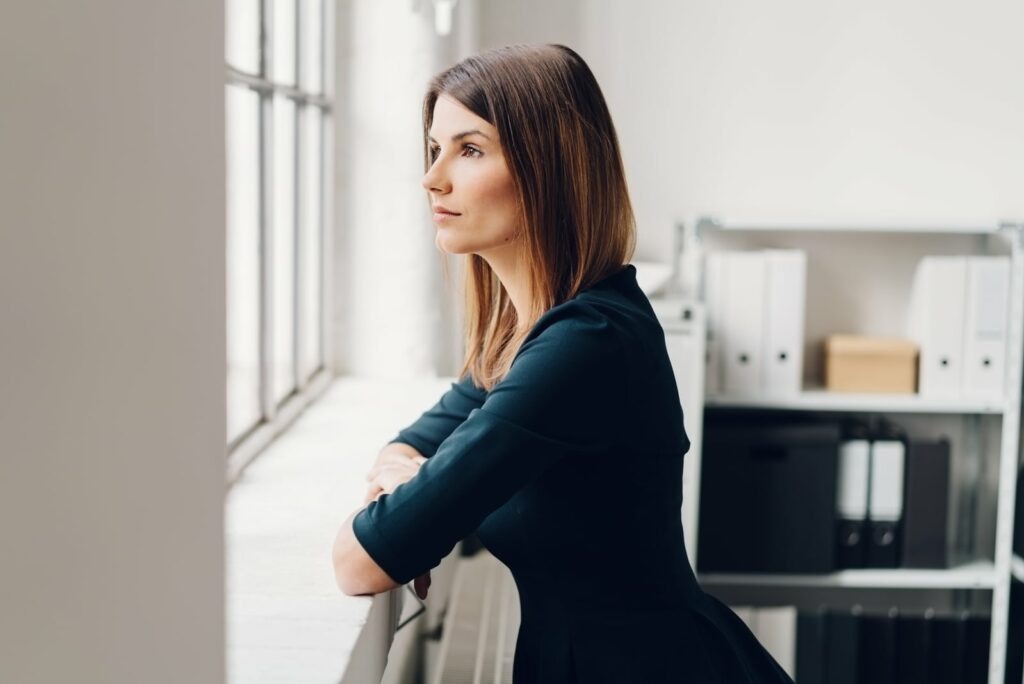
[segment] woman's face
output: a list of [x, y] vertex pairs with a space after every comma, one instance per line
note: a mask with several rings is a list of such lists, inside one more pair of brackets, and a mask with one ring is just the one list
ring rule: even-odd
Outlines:
[[519, 224], [516, 193], [513, 178], [506, 164], [496, 128], [450, 97], [441, 94], [435, 104], [431, 128], [428, 133], [432, 164], [422, 179], [422, 184], [429, 194], [436, 228], [435, 243], [439, 249], [451, 254], [475, 253], [484, 256], [497, 256], [512, 246]]

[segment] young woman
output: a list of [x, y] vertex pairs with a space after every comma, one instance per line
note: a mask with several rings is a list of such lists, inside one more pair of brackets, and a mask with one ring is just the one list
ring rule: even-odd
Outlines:
[[562, 45], [516, 45], [472, 56], [436, 76], [429, 85], [423, 112], [426, 154], [424, 183], [433, 211], [438, 249], [466, 256], [466, 356], [459, 382], [383, 449], [371, 474], [367, 504], [342, 523], [333, 552], [339, 587], [349, 595], [379, 593], [415, 580], [418, 593], [425, 597], [430, 571], [464, 538], [475, 532], [491, 553], [510, 568], [519, 592], [521, 617], [514, 662], [514, 683], [792, 682], [744, 624], [726, 605], [701, 590], [688, 562], [681, 521], [682, 466], [689, 444], [662, 328], [636, 280], [633, 257], [635, 226], [615, 130], [595, 77], [577, 53]]

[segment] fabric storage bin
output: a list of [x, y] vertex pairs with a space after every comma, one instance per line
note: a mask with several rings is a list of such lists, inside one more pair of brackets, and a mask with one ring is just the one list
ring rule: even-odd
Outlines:
[[841, 439], [841, 424], [837, 419], [810, 420], [800, 415], [765, 416], [743, 410], [706, 412], [701, 464], [697, 566], [699, 572], [727, 572], [826, 573], [835, 570], [835, 498], [838, 450]]

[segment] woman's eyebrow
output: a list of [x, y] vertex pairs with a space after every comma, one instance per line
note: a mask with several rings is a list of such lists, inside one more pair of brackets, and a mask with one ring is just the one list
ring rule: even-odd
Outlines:
[[[475, 130], [467, 130], [452, 136], [451, 140], [455, 141], [473, 134], [477, 134], [489, 140], [491, 138], [479, 130], [473, 129]], [[437, 142], [433, 137], [428, 134], [428, 139], [433, 142]]]

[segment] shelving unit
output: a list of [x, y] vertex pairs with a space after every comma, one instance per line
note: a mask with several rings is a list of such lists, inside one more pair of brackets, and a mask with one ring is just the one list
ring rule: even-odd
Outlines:
[[[827, 222], [731, 222], [705, 217], [677, 225], [675, 272], [676, 295], [698, 301], [707, 239], [713, 233], [750, 234], [770, 232], [787, 233], [872, 233], [882, 249], [888, 236], [911, 234], [941, 238], [951, 236], [977, 236], [980, 253], [986, 252], [991, 236], [1004, 236], [1009, 244], [1011, 266], [1006, 395], [1002, 401], [938, 400], [912, 395], [837, 394], [809, 386], [792, 396], [732, 397], [720, 394], [704, 396], [704, 409], [731, 408], [865, 414], [907, 414], [963, 416], [966, 448], [976, 450], [981, 438], [981, 417], [989, 415], [1000, 422], [997, 498], [995, 509], [994, 558], [969, 561], [946, 569], [882, 569], [844, 570], [824, 575], [796, 575], [700, 573], [697, 577], [706, 588], [734, 586], [765, 593], [767, 600], [778, 588], [891, 589], [910, 591], [933, 589], [988, 593], [991, 598], [991, 630], [988, 684], [1004, 684], [1010, 592], [1012, 578], [1024, 582], [1024, 559], [1013, 553], [1012, 543], [1021, 415], [1022, 364], [1024, 352], [1024, 223], [1007, 223], [967, 226], [927, 224], [834, 225]], [[699, 475], [684, 481], [684, 498], [689, 497], [694, 508], [699, 497]], [[694, 473], [700, 473], [700, 440], [696, 440], [688, 458], [695, 457]], [[984, 471], [984, 454], [972, 454]], [[696, 549], [690, 549], [692, 563], [696, 564]], [[691, 525], [700, 524], [691, 512]]]

